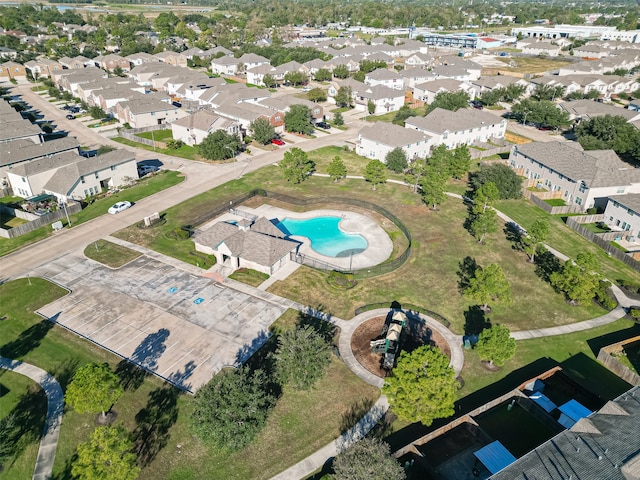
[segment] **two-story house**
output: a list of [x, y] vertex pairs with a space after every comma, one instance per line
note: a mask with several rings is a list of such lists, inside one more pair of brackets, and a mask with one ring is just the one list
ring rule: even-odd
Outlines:
[[363, 127], [358, 134], [358, 140], [356, 144], [356, 152], [357, 154], [370, 159], [376, 159], [382, 162], [386, 162], [386, 155], [396, 148], [402, 148], [409, 162], [417, 158], [427, 158], [430, 154], [432, 143], [432, 138], [428, 135], [414, 130], [403, 128], [398, 125], [380, 122], [377, 122], [375, 125]]

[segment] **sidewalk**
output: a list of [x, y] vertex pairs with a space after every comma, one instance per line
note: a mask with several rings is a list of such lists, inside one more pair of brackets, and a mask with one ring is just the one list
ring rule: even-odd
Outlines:
[[63, 393], [58, 381], [45, 371], [35, 366], [0, 356], [0, 368], [8, 370], [28, 377], [40, 385], [47, 396], [47, 414], [34, 469], [33, 480], [46, 480], [51, 478], [64, 407]]

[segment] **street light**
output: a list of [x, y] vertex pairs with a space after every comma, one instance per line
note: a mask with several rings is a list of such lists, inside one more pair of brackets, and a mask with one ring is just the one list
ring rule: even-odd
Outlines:
[[531, 112], [530, 110], [527, 110], [524, 115], [523, 124], [524, 125], [526, 125], [526, 120], [528, 113], [532, 113]]
[[68, 224], [68, 228], [72, 226], [68, 213], [66, 206], [66, 202], [60, 202], [58, 205], [59, 208], [63, 208], [63, 209], [65, 213]]

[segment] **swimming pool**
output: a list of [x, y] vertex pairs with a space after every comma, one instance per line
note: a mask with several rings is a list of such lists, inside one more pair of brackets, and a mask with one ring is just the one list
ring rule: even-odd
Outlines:
[[322, 216], [306, 219], [297, 219], [285, 218], [275, 225], [287, 235], [302, 236], [308, 238], [311, 242], [311, 248], [319, 254], [331, 257], [347, 257], [353, 254], [360, 253], [366, 249], [368, 244], [365, 238], [358, 234], [349, 234], [342, 231], [337, 224], [342, 220], [340, 217], [328, 216]]

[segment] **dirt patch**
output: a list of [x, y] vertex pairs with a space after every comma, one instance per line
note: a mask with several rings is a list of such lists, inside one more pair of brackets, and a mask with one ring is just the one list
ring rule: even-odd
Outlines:
[[[357, 361], [369, 372], [379, 377], [384, 378], [390, 373], [381, 368], [382, 360], [382, 355], [371, 353], [370, 341], [379, 338], [383, 327], [387, 320], [387, 316], [379, 316], [369, 320], [357, 327], [352, 336], [351, 341], [351, 347]], [[405, 351], [412, 351], [423, 344], [435, 346], [441, 350], [447, 357], [451, 358], [451, 354], [449, 346], [442, 335], [425, 325], [423, 321], [417, 317], [410, 317], [406, 327], [407, 333], [401, 349]]]

